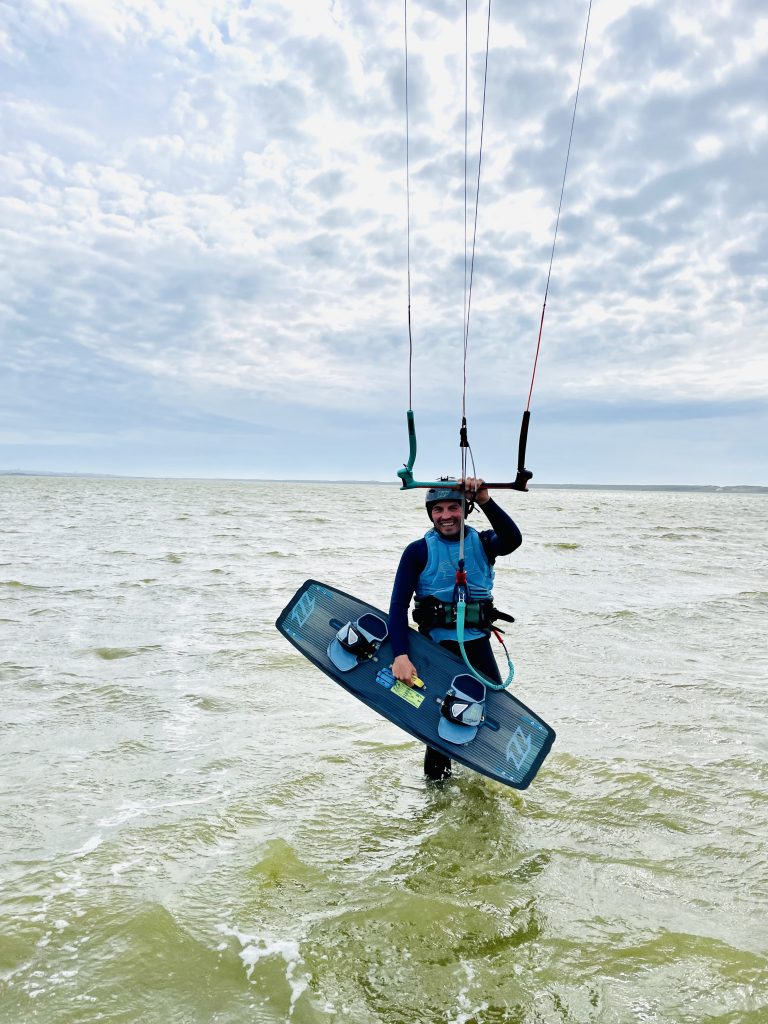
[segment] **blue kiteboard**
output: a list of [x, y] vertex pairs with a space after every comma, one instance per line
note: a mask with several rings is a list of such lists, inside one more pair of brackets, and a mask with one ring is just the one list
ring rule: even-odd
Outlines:
[[421, 688], [411, 688], [395, 679], [390, 669], [394, 657], [388, 635], [388, 616], [374, 607], [328, 585], [310, 579], [304, 583], [278, 617], [276, 627], [308, 660], [373, 710], [420, 741], [473, 770], [517, 789], [527, 789], [555, 741], [555, 731], [506, 690], [494, 690], [477, 682], [458, 657], [412, 629], [409, 637], [410, 657], [419, 672]]

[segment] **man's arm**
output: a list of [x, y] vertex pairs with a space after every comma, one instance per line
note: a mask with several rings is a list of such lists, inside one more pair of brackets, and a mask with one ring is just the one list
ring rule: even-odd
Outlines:
[[499, 556], [509, 554], [516, 550], [522, 543], [522, 535], [518, 527], [507, 513], [494, 500], [490, 498], [480, 506], [489, 520], [492, 530], [480, 532], [480, 538], [487, 555], [491, 564]]
[[394, 583], [389, 611], [389, 629], [394, 658], [393, 671], [396, 677], [407, 682], [417, 673], [408, 656], [408, 614], [410, 605], [419, 577], [427, 563], [427, 544], [423, 538], [408, 545], [401, 557]]

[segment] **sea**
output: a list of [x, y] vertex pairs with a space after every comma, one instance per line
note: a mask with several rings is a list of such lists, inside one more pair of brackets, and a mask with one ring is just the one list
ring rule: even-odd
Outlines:
[[273, 628], [277, 615], [306, 578], [318, 579], [386, 608], [400, 551], [428, 528], [421, 492], [400, 492], [395, 485], [3, 476], [0, 493], [0, 1021], [16, 1024], [763, 1024], [768, 1021], [768, 543], [768, 495], [733, 493], [567, 489], [498, 493], [525, 536], [522, 548], [497, 562], [496, 604], [516, 617], [506, 636], [517, 671], [512, 691], [557, 730], [555, 745], [529, 789], [517, 792], [460, 766], [445, 785], [424, 782], [421, 744], [380, 718], [303, 659]]

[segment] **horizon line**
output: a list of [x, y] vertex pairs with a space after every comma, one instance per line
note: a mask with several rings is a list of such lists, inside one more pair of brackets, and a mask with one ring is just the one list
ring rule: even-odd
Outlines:
[[[14, 469], [0, 471], [1, 476], [142, 480], [161, 480], [229, 482], [329, 484], [359, 484], [396, 487], [400, 490], [405, 490], [396, 481], [372, 479], [348, 478], [295, 478], [247, 477], [168, 476], [144, 474], [121, 474]], [[531, 489], [645, 490], [670, 491], [768, 493], [768, 485], [744, 484], [723, 485], [713, 484], [609, 483], [542, 483], [532, 483]]]

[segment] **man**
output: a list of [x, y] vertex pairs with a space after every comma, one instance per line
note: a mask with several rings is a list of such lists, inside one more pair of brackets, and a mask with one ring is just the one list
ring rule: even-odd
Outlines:
[[[391, 668], [395, 677], [410, 686], [418, 672], [408, 655], [408, 612], [412, 596], [416, 595], [415, 618], [422, 633], [460, 656], [455, 620], [454, 590], [458, 565], [463, 509], [460, 490], [447, 486], [428, 490], [425, 505], [433, 526], [422, 539], [412, 542], [403, 552], [395, 579], [390, 606], [390, 636], [395, 657]], [[492, 590], [495, 558], [515, 551], [522, 542], [522, 535], [513, 520], [491, 498], [482, 478], [467, 478], [464, 484], [467, 502], [472, 496], [488, 519], [492, 529], [479, 532], [465, 525], [465, 568], [467, 576], [467, 620], [475, 625], [465, 626], [465, 651], [470, 662], [480, 673], [495, 681], [501, 680], [489, 639], [491, 626]], [[451, 776], [451, 759], [427, 746], [423, 770], [428, 778], [439, 781]]]

